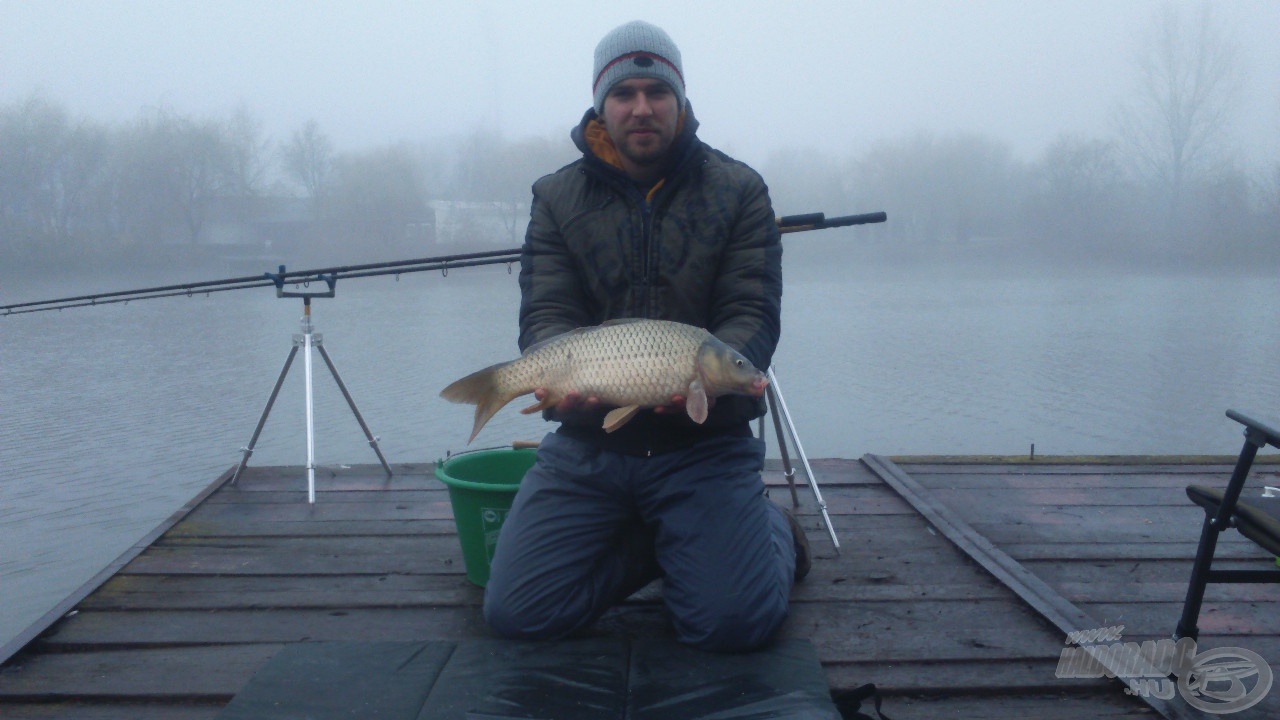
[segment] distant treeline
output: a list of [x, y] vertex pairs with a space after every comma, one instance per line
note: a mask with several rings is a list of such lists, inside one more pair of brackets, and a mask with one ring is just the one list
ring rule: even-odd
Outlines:
[[[280, 139], [266, 137], [254, 113], [242, 106], [220, 117], [193, 117], [170, 109], [146, 110], [130, 123], [106, 124], [79, 117], [39, 94], [0, 106], [0, 270], [69, 265], [163, 268], [203, 260], [240, 260], [243, 266], [368, 261], [518, 244], [528, 217], [531, 182], [577, 156], [565, 132], [514, 141], [480, 129], [464, 137], [397, 143], [362, 152], [339, 150], [314, 120]], [[1112, 137], [1062, 136], [1031, 161], [1017, 159], [1004, 140], [978, 134], [915, 134], [877, 141], [859, 155], [797, 149], [776, 152], [758, 168], [769, 184], [777, 213], [888, 211], [889, 223], [845, 232], [825, 231], [824, 238], [858, 237], [861, 258], [943, 262], [959, 259], [1165, 267], [1197, 264], [1274, 267], [1280, 259], [1280, 158], [1239, 158], [1229, 151], [1228, 125], [1241, 86], [1233, 48], [1206, 11], [1190, 24], [1168, 7], [1155, 20], [1135, 91], [1119, 105]]]
[[[393, 144], [366, 151], [340, 151], [314, 121], [281, 138], [267, 138], [254, 114], [243, 106], [222, 117], [194, 117], [169, 109], [143, 111], [133, 122], [112, 125], [74, 116], [56, 102], [36, 95], [0, 107], [0, 271], [54, 264], [161, 266], [202, 258], [241, 258], [247, 264], [364, 261], [518, 243], [527, 218], [531, 182], [577, 155], [563, 130], [545, 137], [511, 140], [481, 129], [465, 137]], [[859, 155], [800, 149], [777, 152], [761, 166], [779, 213], [888, 211], [888, 224], [851, 231], [825, 231], [824, 238], [858, 237], [864, 257], [943, 262], [964, 258], [1183, 267], [1190, 263], [1272, 267], [1280, 257], [1280, 159], [1233, 156], [1229, 121], [1244, 92], [1236, 44], [1214, 23], [1209, 4], [1194, 18], [1168, 5], [1154, 15], [1135, 65], [1135, 88], [1118, 102], [1112, 137], [1063, 136], [1030, 161], [1017, 159], [1003, 140], [982, 135], [922, 133], [881, 140]]]
[[112, 125], [74, 116], [58, 103], [38, 95], [0, 107], [0, 256], [6, 269], [55, 265], [94, 267], [104, 264], [164, 266], [240, 258], [248, 263], [274, 258], [295, 263], [349, 262], [476, 247], [517, 244], [527, 214], [531, 180], [568, 161], [569, 143], [536, 138], [510, 142], [479, 130], [471, 136], [427, 144], [398, 143], [362, 152], [340, 152], [313, 121], [280, 142], [265, 136], [256, 117], [243, 106], [223, 117], [194, 117], [166, 109], [144, 111], [134, 122]]
[[923, 259], [938, 255], [1059, 263], [1167, 267], [1188, 263], [1245, 266], [1280, 260], [1280, 161], [1272, 161], [1268, 170], [1248, 170], [1228, 160], [1184, 175], [1176, 188], [1155, 173], [1144, 173], [1124, 140], [1063, 136], [1030, 162], [1015, 159], [1009, 146], [994, 138], [962, 134], [938, 136], [922, 134], [877, 143], [864, 155], [842, 158], [818, 151], [777, 152], [761, 170], [770, 184], [775, 205], [790, 213], [808, 210], [886, 210], [890, 220], [884, 225], [857, 231], [862, 239], [874, 241], [881, 256]]
[[[530, 183], [576, 155], [566, 135], [510, 141], [484, 132], [432, 144], [400, 143], [365, 152], [339, 152], [314, 122], [278, 142], [266, 138], [251, 113], [242, 107], [222, 118], [197, 118], [170, 111], [148, 111], [131, 123], [115, 126], [74, 118], [55, 102], [34, 97], [0, 108], [0, 252], [8, 269], [64, 264], [163, 265], [241, 255], [246, 262], [326, 263], [409, 257], [456, 249], [517, 245], [527, 216]], [[1176, 189], [1155, 174], [1143, 175], [1123, 139], [1062, 137], [1032, 162], [1016, 160], [1007, 144], [987, 136], [918, 134], [877, 143], [868, 152], [847, 158], [813, 150], [778, 151], [759, 169], [769, 183], [778, 213], [887, 211], [891, 221], [880, 227], [855, 231], [883, 256], [918, 259], [988, 254], [1007, 259], [1166, 265], [1177, 263], [1251, 264], [1280, 257], [1280, 164], [1273, 162], [1269, 173], [1251, 173], [1227, 160], [1184, 173]], [[441, 199], [467, 210], [441, 215]]]

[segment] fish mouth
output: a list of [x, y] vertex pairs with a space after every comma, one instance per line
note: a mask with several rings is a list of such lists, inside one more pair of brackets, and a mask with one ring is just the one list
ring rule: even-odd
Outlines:
[[752, 396], [759, 397], [763, 395], [769, 383], [768, 379], [765, 375], [761, 374], [754, 378], [750, 386], [750, 392]]

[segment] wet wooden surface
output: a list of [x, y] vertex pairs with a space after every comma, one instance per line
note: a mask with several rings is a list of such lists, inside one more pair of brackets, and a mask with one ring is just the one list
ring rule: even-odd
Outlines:
[[[7, 718], [213, 718], [256, 670], [286, 644], [311, 640], [451, 640], [491, 636], [479, 615], [483, 591], [467, 583], [446, 493], [426, 465], [400, 465], [390, 481], [374, 465], [322, 472], [316, 506], [306, 504], [304, 475], [297, 468], [251, 468], [238, 485], [219, 488], [0, 669], [0, 716]], [[894, 718], [1060, 718], [1152, 715], [1115, 680], [1060, 680], [1054, 676], [1064, 639], [1053, 627], [931, 527], [863, 462], [851, 460], [818, 460], [813, 463], [845, 550], [835, 555], [807, 489], [801, 489], [801, 517], [816, 557], [813, 572], [793, 593], [793, 611], [783, 633], [813, 642], [834, 692], [874, 681], [885, 695], [885, 712]], [[1225, 482], [1224, 467], [1111, 463], [1087, 466], [910, 463], [901, 466], [996, 544], [1089, 613], [1126, 626], [1126, 639], [1167, 637], [1177, 617], [1199, 526], [1199, 512], [1180, 491], [1189, 482]], [[1201, 623], [1204, 641], [1246, 647], [1280, 661], [1275, 586], [1212, 586]], [[592, 633], [670, 637], [658, 589], [651, 586], [601, 619]], [[1220, 556], [1255, 560], [1261, 553], [1245, 542], [1226, 540]], [[784, 487], [774, 488], [773, 501], [790, 504]], [[767, 479], [780, 486], [776, 470]]]
[[[1124, 642], [1157, 641], [1171, 636], [1181, 614], [1204, 514], [1184, 494], [1187, 484], [1225, 487], [1233, 466], [1229, 463], [1144, 464], [1125, 467], [1065, 463], [1054, 466], [1040, 463], [987, 465], [916, 462], [899, 466], [938, 500], [1072, 604], [1096, 619], [1102, 627], [1122, 625]], [[1274, 669], [1280, 668], [1280, 584], [1209, 584], [1199, 622], [1199, 651], [1235, 646], [1259, 654]], [[1270, 555], [1232, 530], [1221, 535], [1214, 563], [1215, 569], [1275, 569]], [[1280, 471], [1271, 457], [1255, 465], [1242, 497], [1261, 493], [1264, 485], [1280, 485]], [[1229, 717], [1257, 719], [1280, 717], [1280, 691], [1274, 688], [1261, 703]]]

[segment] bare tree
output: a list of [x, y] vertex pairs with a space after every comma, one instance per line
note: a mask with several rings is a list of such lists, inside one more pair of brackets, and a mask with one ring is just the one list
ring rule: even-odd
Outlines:
[[[578, 153], [571, 143], [559, 136], [527, 137], [513, 142], [485, 129], [477, 129], [460, 144], [451, 181], [448, 186], [448, 199], [465, 201], [492, 209], [492, 217], [501, 223], [505, 238], [488, 237], [517, 245], [522, 239], [523, 229], [528, 218], [532, 184], [538, 178], [571, 161]], [[478, 228], [470, 227], [466, 231], [448, 234], [464, 236], [471, 242], [486, 234]]]
[[108, 148], [107, 131], [86, 121], [71, 121], [62, 107], [36, 94], [23, 101], [0, 109], [0, 245], [12, 259], [67, 259], [78, 255], [104, 226], [102, 208], [99, 202], [104, 194]]
[[333, 178], [323, 197], [324, 220], [331, 232], [330, 241], [337, 245], [327, 250], [339, 252], [334, 258], [369, 257], [390, 257], [416, 248], [418, 240], [413, 230], [427, 222], [430, 216], [422, 170], [410, 149], [402, 144], [362, 153], [347, 153], [334, 160]]
[[1137, 88], [1120, 112], [1121, 129], [1142, 172], [1159, 182], [1167, 200], [1170, 222], [1176, 222], [1187, 184], [1223, 162], [1229, 117], [1242, 84], [1237, 45], [1217, 26], [1206, 3], [1194, 21], [1186, 22], [1176, 7], [1167, 4], [1156, 17], [1139, 58]]
[[226, 191], [231, 194], [246, 197], [255, 197], [260, 194], [268, 168], [268, 158], [270, 154], [270, 142], [263, 138], [262, 123], [244, 104], [235, 109], [222, 129], [226, 148]]
[[315, 120], [309, 120], [303, 127], [293, 133], [288, 143], [282, 148], [281, 158], [284, 169], [289, 177], [303, 187], [309, 197], [314, 200], [324, 194], [333, 170], [333, 145], [328, 136], [323, 133]]
[[200, 241], [206, 219], [210, 200], [224, 192], [228, 175], [228, 149], [221, 129], [216, 121], [193, 119], [162, 109], [145, 115], [122, 135], [116, 149], [117, 208], [122, 220], [126, 237], [133, 241], [148, 243], [159, 242], [177, 227], [192, 244]]
[[1063, 135], [1053, 142], [1033, 168], [1031, 195], [1028, 199], [1032, 234], [1062, 243], [1067, 241], [1073, 245], [1101, 245], [1111, 239], [1114, 233], [1107, 231], [1115, 219], [1122, 177], [1114, 142]]
[[57, 162], [68, 131], [69, 122], [64, 108], [34, 94], [26, 100], [4, 108], [0, 115], [0, 241], [9, 257], [48, 255], [46, 243], [56, 224], [57, 212]]
[[964, 242], [977, 237], [993, 237], [1005, 232], [1004, 221], [1015, 202], [1016, 174], [1020, 170], [1006, 144], [981, 135], [959, 134], [937, 139], [928, 134], [918, 133], [896, 141], [877, 143], [854, 167], [856, 185], [871, 205], [884, 208], [894, 220], [886, 230], [894, 239], [934, 243], [950, 240]]

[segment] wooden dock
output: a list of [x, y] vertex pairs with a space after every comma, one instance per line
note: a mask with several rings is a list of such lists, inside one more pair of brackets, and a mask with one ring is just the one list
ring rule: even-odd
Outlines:
[[[812, 573], [793, 593], [792, 614], [782, 634], [813, 642], [834, 693], [874, 681], [885, 696], [884, 712], [896, 720], [919, 718], [1065, 718], [1160, 715], [1116, 680], [1056, 678], [1065, 633], [1017, 591], [1018, 578], [1039, 580], [1050, 596], [1105, 626], [1123, 625], [1125, 642], [1169, 637], [1178, 619], [1203, 514], [1182, 491], [1190, 483], [1224, 486], [1232, 461], [1122, 458], [1022, 462], [917, 458], [897, 462], [869, 455], [860, 460], [820, 460], [813, 463], [844, 549], [835, 556], [808, 490], [801, 488], [802, 516], [816, 557]], [[307, 505], [303, 472], [297, 468], [252, 468], [232, 487], [228, 473], [17, 641], [0, 649], [0, 718], [178, 719], [214, 718], [264, 662], [290, 643], [325, 640], [455, 640], [490, 636], [480, 614], [482, 591], [466, 582], [447, 494], [428, 465], [398, 465], [389, 481], [375, 465], [319, 472], [317, 505]], [[1275, 585], [1210, 586], [1201, 620], [1200, 647], [1240, 647], [1255, 651], [1280, 670], [1280, 606]], [[603, 617], [592, 634], [671, 637], [656, 588], [651, 586]], [[1217, 555], [1241, 567], [1270, 561], [1259, 548], [1233, 534], [1225, 535]], [[1260, 704], [1232, 718], [1280, 718], [1280, 688]], [[1248, 487], [1279, 484], [1275, 462], [1257, 465]], [[994, 571], [975, 557], [975, 537], [1008, 567]], [[774, 487], [773, 501], [790, 504], [785, 488]], [[903, 476], [915, 494], [913, 502], [902, 493]], [[781, 474], [772, 469], [769, 484], [781, 486]], [[971, 533], [953, 542], [954, 526]], [[920, 497], [933, 509], [922, 514]]]

